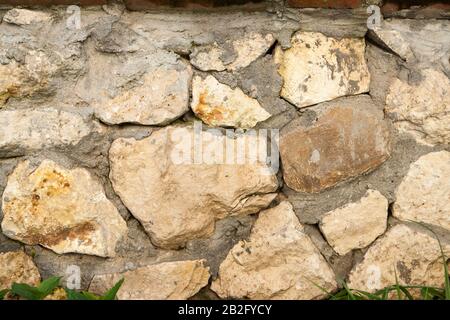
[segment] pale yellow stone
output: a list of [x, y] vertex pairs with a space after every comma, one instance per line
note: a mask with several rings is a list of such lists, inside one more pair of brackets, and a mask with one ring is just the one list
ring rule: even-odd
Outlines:
[[3, 233], [10, 238], [32, 245], [39, 244], [52, 250], [59, 254], [72, 252], [95, 255], [105, 257], [114, 257], [116, 242], [128, 232], [126, 224], [113, 204], [106, 198], [103, 188], [99, 182], [95, 180], [87, 170], [82, 168], [66, 169], [49, 160], [45, 160], [36, 168], [32, 167], [28, 161], [21, 162], [10, 176], [2, 198], [2, 208], [4, 216], [1, 225]]
[[118, 300], [184, 300], [194, 295], [202, 288], [208, 284], [209, 275], [209, 268], [204, 266], [205, 260], [194, 260], [190, 261], [180, 261], [160, 263], [143, 267], [122, 273], [107, 274], [94, 276], [89, 289], [92, 293], [103, 294], [116, 284], [120, 279], [124, 278], [124, 281], [117, 295]]
[[371, 243], [386, 230], [388, 211], [388, 201], [379, 191], [373, 190], [368, 190], [363, 198], [361, 198], [358, 202], [350, 203], [342, 207], [329, 212], [323, 217], [319, 225], [320, 229], [328, 242], [338, 254], [344, 255], [354, 249], [363, 248]]
[[6, 12], [2, 20], [11, 24], [22, 25], [29, 25], [31, 24], [47, 22], [51, 20], [51, 16], [49, 13], [40, 11], [15, 8]]
[[316, 299], [324, 296], [324, 292], [315, 285], [318, 285], [329, 291], [333, 291], [337, 286], [334, 273], [312, 241], [304, 232], [303, 227], [299, 222], [290, 203], [285, 200], [276, 207], [260, 212], [259, 217], [254, 226], [248, 241], [241, 241], [233, 247], [220, 267], [218, 278], [212, 283], [211, 288], [222, 298], [278, 299]]
[[12, 252], [0, 253], [0, 290], [10, 289], [13, 283], [24, 283], [29, 285], [34, 286], [38, 285], [40, 281], [40, 275], [38, 270], [32, 259], [22, 251], [16, 251]]

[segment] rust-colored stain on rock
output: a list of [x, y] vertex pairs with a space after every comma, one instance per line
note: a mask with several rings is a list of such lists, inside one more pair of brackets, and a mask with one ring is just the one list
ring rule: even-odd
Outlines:
[[204, 92], [199, 95], [199, 102], [195, 108], [196, 112], [201, 119], [206, 123], [212, 125], [216, 122], [224, 119], [223, 107], [221, 106], [212, 106], [206, 101], [207, 99], [207, 92]]

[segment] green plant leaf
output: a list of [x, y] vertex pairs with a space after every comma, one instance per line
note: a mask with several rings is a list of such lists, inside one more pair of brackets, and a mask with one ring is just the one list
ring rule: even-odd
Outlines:
[[84, 300], [101, 300], [101, 296], [96, 295], [92, 293], [86, 291], [82, 291], [82, 293], [86, 299]]
[[5, 290], [0, 290], [0, 300], [3, 300], [9, 291], [9, 289], [3, 289]]
[[122, 285], [124, 281], [124, 278], [123, 278], [117, 282], [109, 291], [102, 296], [102, 300], [115, 300], [118, 291]]
[[41, 282], [41, 283], [37, 288], [42, 294], [45, 297], [52, 293], [59, 285], [61, 277], [51, 277], [47, 279]]
[[29, 300], [42, 300], [44, 297], [40, 291], [36, 288], [28, 285], [29, 284], [17, 283], [13, 283], [11, 290], [12, 295], [13, 294]]
[[65, 288], [64, 289], [67, 295], [67, 300], [89, 300], [89, 299], [85, 297], [82, 293], [71, 289]]

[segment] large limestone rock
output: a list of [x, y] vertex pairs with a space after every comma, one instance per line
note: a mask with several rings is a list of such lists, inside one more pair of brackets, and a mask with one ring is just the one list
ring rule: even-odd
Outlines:
[[330, 292], [336, 288], [335, 275], [319, 251], [305, 233], [294, 212], [292, 206], [289, 202], [285, 201], [275, 207], [261, 212], [258, 219], [253, 227], [252, 232], [248, 241], [242, 241], [233, 247], [220, 267], [218, 278], [212, 283], [211, 287], [221, 298], [279, 299], [313, 299], [323, 297], [325, 293], [314, 284], [318, 284]]
[[319, 192], [340, 182], [372, 170], [389, 158], [390, 152], [390, 141], [388, 125], [384, 118], [383, 112], [377, 109], [369, 97], [362, 96], [337, 100], [325, 104], [317, 110], [316, 115], [312, 121], [307, 121], [301, 117], [293, 121], [282, 129], [280, 139], [280, 153], [283, 169], [284, 180], [289, 187], [299, 192]]
[[88, 136], [93, 130], [93, 125], [88, 122], [86, 118], [79, 114], [67, 111], [50, 108], [45, 108], [41, 109], [5, 110], [0, 111], [0, 156], [13, 156], [22, 154], [27, 151], [33, 151], [48, 148], [75, 145], [81, 141], [83, 137]]
[[275, 197], [278, 183], [274, 172], [261, 161], [251, 162], [248, 151], [240, 165], [233, 157], [230, 162], [225, 162], [221, 154], [226, 146], [229, 151], [237, 150], [241, 143], [254, 146], [260, 144], [261, 150], [266, 150], [265, 141], [243, 136], [236, 139], [214, 134], [205, 130], [202, 134], [194, 133], [193, 127], [174, 127], [170, 126], [155, 132], [149, 137], [138, 141], [134, 139], [119, 139], [113, 142], [110, 152], [111, 171], [110, 176], [114, 189], [131, 212], [142, 224], [156, 245], [168, 248], [176, 248], [183, 245], [187, 240], [212, 235], [215, 220], [234, 215], [255, 213], [268, 206]]
[[365, 44], [364, 39], [356, 38], [349, 38], [337, 39], [328, 37], [320, 33], [310, 32], [297, 32], [291, 39], [292, 47], [284, 51], [278, 46], [275, 56], [275, 60], [279, 65], [279, 72], [285, 81], [280, 95], [293, 104], [300, 108], [326, 101], [332, 100], [338, 97], [369, 92], [370, 76], [364, 55], [365, 51]]
[[414, 83], [410, 83], [398, 79], [394, 79], [389, 89], [386, 99], [386, 111], [394, 121], [396, 128], [401, 132], [405, 132], [411, 134], [418, 142], [430, 145], [450, 143], [450, 80], [443, 72], [430, 69], [425, 69], [421, 71], [421, 79]]
[[193, 80], [192, 93], [192, 98], [191, 107], [195, 114], [207, 124], [211, 126], [227, 126], [239, 128], [250, 128], [255, 126], [258, 122], [266, 120], [271, 116], [266, 110], [262, 108], [258, 101], [244, 94], [240, 88], [232, 89], [226, 85], [219, 82], [212, 76], [208, 75], [204, 80], [199, 76], [195, 76]]
[[122, 278], [124, 278], [124, 282], [117, 295], [119, 300], [184, 300], [194, 295], [202, 288], [208, 284], [209, 275], [209, 268], [204, 266], [204, 260], [195, 260], [191, 261], [185, 261], [167, 262], [143, 267], [122, 273], [99, 275], [94, 276], [89, 289], [93, 293], [103, 294]]
[[[407, 285], [421, 285], [443, 287], [444, 281], [444, 274], [441, 254], [437, 240], [433, 235], [425, 232], [424, 229], [418, 229], [402, 225], [396, 225], [389, 230], [383, 237], [379, 239], [369, 248], [364, 257], [363, 261], [356, 265], [350, 273], [348, 286], [353, 289], [357, 289], [370, 292], [387, 287], [396, 283], [396, 279], [395, 274], [397, 274], [399, 284]], [[444, 252], [448, 258], [450, 252], [450, 245], [444, 244]]]
[[112, 55], [108, 56], [92, 53], [88, 62], [89, 73], [79, 83], [77, 87], [77, 93], [94, 108], [97, 117], [108, 124], [133, 123], [148, 125], [160, 125], [165, 124], [179, 117], [189, 110], [189, 90], [192, 74], [191, 67], [176, 54], [160, 51], [156, 51], [145, 55], [130, 54], [126, 57]]
[[404, 220], [412, 220], [440, 226], [450, 231], [450, 152], [446, 151], [440, 151], [427, 154], [419, 158], [416, 162], [411, 165], [407, 174], [396, 191], [396, 200], [393, 207], [393, 215], [398, 218]]
[[31, 258], [22, 251], [16, 251], [12, 252], [0, 253], [0, 290], [6, 289], [10, 289], [13, 283], [25, 283], [29, 285], [35, 286], [39, 284], [40, 280], [40, 275], [38, 270]]
[[388, 201], [379, 191], [373, 190], [368, 190], [364, 197], [357, 202], [351, 203], [327, 213], [322, 219], [319, 225], [320, 229], [328, 242], [338, 254], [344, 255], [354, 249], [363, 248], [371, 243], [386, 230], [388, 211]]
[[51, 20], [51, 16], [48, 12], [44, 12], [40, 11], [15, 8], [5, 13], [3, 17], [3, 21], [11, 24], [20, 25], [18, 26], [25, 25], [29, 25], [38, 23], [47, 22]]
[[190, 56], [190, 61], [194, 66], [203, 71], [225, 71], [223, 70], [234, 71], [243, 68], [249, 65], [255, 60], [264, 55], [274, 43], [275, 39], [272, 34], [268, 34], [264, 35], [256, 32], [246, 32], [242, 37], [234, 40], [229, 40], [222, 44], [218, 44], [217, 42], [204, 46], [194, 47], [193, 51]]
[[70, 170], [63, 168], [49, 160], [45, 160], [36, 168], [32, 167], [28, 161], [21, 162], [10, 176], [2, 198], [2, 208], [4, 216], [1, 225], [3, 233], [10, 238], [32, 245], [39, 244], [52, 250], [59, 254], [73, 252], [108, 257], [114, 257], [116, 242], [127, 233], [126, 224], [114, 206], [106, 197], [101, 184], [94, 179], [87, 170], [80, 168]]

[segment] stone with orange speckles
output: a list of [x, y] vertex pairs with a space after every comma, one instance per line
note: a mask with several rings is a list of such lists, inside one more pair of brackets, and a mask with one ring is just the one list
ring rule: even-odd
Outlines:
[[32, 245], [38, 244], [48, 248], [59, 254], [73, 252], [108, 257], [114, 257], [116, 242], [127, 233], [127, 226], [115, 207], [106, 197], [101, 184], [94, 179], [86, 169], [78, 168], [68, 170], [49, 160], [45, 160], [36, 168], [27, 161], [21, 162], [10, 176], [2, 198], [2, 207], [4, 215], [1, 225], [3, 233], [10, 238]]
[[13, 252], [0, 253], [0, 290], [9, 289], [13, 283], [24, 283], [29, 285], [34, 286], [38, 285], [40, 281], [40, 275], [38, 270], [32, 259], [26, 254], [22, 251], [15, 251]]

